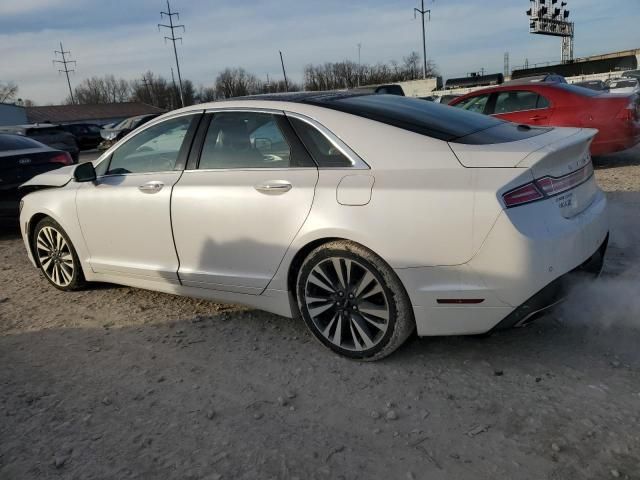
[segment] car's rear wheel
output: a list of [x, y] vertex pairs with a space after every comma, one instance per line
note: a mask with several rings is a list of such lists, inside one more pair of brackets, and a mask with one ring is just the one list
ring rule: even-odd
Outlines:
[[86, 284], [77, 254], [67, 234], [58, 223], [49, 218], [45, 218], [36, 225], [33, 234], [33, 250], [36, 262], [47, 280], [55, 287], [61, 290], [70, 291], [82, 288]]
[[307, 257], [299, 270], [297, 282], [297, 297], [299, 309], [306, 324], [319, 341], [337, 353], [352, 358], [366, 360], [375, 360], [385, 357], [401, 346], [415, 328], [415, 322], [409, 298], [403, 286], [395, 273], [379, 256], [360, 245], [347, 241], [333, 241], [317, 247]]

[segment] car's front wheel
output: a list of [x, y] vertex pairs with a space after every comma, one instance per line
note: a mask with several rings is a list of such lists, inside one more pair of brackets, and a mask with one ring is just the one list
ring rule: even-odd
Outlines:
[[415, 328], [415, 322], [409, 298], [403, 286], [395, 273], [379, 256], [362, 246], [348, 241], [333, 241], [317, 247], [307, 256], [300, 269], [297, 280], [297, 296], [299, 309], [305, 322], [315, 337], [323, 344], [339, 354], [352, 358], [364, 360], [375, 360], [385, 357], [401, 346]]
[[35, 227], [32, 240], [34, 256], [39, 267], [46, 278], [53, 286], [61, 290], [68, 291], [80, 289], [85, 285], [85, 280], [77, 254], [68, 236], [59, 224], [50, 218], [44, 218]]

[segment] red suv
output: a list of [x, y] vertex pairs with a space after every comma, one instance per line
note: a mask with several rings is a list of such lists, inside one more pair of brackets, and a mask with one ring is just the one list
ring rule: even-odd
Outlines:
[[449, 105], [493, 116], [516, 123], [540, 126], [577, 127], [598, 129], [599, 131], [592, 144], [591, 151], [593, 155], [602, 155], [627, 149], [640, 142], [640, 97], [636, 95], [616, 95], [592, 90], [564, 83], [524, 83], [517, 81], [497, 87], [478, 90], [453, 100]]

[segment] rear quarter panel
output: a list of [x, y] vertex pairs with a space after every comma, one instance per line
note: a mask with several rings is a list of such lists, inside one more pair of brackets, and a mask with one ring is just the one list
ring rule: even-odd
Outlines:
[[[455, 265], [468, 261], [472, 254], [473, 209], [474, 195], [472, 170], [463, 167], [445, 142], [358, 117], [328, 110], [320, 113], [309, 111], [317, 120], [338, 136], [367, 163], [371, 166], [371, 170], [340, 169], [320, 169], [314, 202], [308, 218], [292, 245], [270, 288], [284, 288], [289, 264], [296, 252], [312, 241], [324, 238], [343, 238], [355, 241], [374, 251], [394, 268], [436, 265]], [[356, 206], [341, 205], [336, 199], [336, 189], [343, 177], [358, 174], [374, 176], [374, 182], [370, 200], [366, 205]]]

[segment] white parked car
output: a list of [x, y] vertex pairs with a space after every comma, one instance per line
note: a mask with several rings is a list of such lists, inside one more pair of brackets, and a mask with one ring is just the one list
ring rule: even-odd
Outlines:
[[633, 78], [618, 78], [607, 80], [606, 84], [609, 89], [610, 93], [625, 94], [640, 93], [640, 80]]
[[40, 188], [25, 197], [21, 209], [21, 229], [29, 257], [53, 286], [62, 290], [80, 289], [88, 282], [107, 282], [220, 301], [241, 303], [288, 317], [301, 316], [315, 337], [336, 352], [352, 358], [378, 359], [397, 349], [415, 329], [420, 336], [479, 334], [498, 328], [520, 325], [558, 301], [571, 272], [600, 270], [608, 238], [605, 196], [595, 183], [589, 149], [595, 130], [520, 126], [478, 114], [401, 96], [338, 92], [255, 97], [193, 106], [161, 116], [129, 134], [94, 162], [64, 168], [36, 177], [25, 185]]

